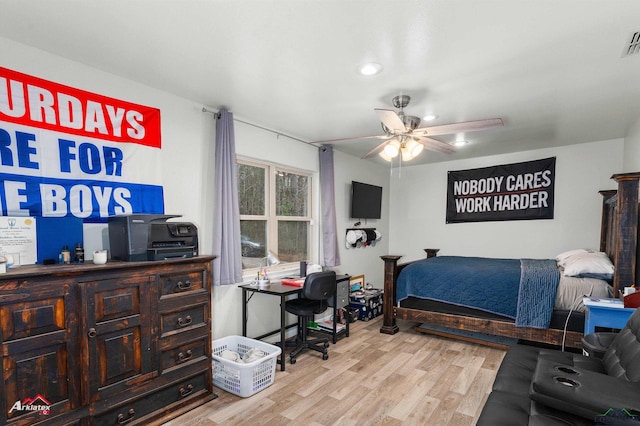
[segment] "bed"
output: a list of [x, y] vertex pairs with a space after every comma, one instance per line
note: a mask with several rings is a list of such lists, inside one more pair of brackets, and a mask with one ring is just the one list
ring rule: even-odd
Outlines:
[[[400, 319], [450, 328], [477, 332], [573, 348], [581, 348], [582, 344], [584, 314], [578, 309], [570, 309], [571, 301], [562, 309], [555, 303], [547, 326], [516, 324], [517, 319], [512, 315], [485, 309], [477, 309], [457, 303], [448, 303], [436, 297], [425, 299], [418, 297], [407, 296], [407, 291], [403, 289], [398, 290], [397, 281], [402, 271], [409, 266], [423, 261], [399, 263], [402, 256], [388, 255], [382, 257], [384, 264], [384, 304], [382, 333], [394, 334], [400, 331], [395, 321]], [[636, 283], [636, 265], [638, 261], [637, 245], [638, 235], [638, 185], [640, 173], [613, 174], [612, 178], [618, 183], [618, 190], [600, 191], [603, 198], [600, 245], [599, 250], [607, 255], [615, 265], [615, 273], [611, 281], [611, 294], [618, 295], [621, 288]], [[437, 257], [438, 249], [425, 249], [427, 261]], [[398, 291], [403, 301], [398, 304]]]

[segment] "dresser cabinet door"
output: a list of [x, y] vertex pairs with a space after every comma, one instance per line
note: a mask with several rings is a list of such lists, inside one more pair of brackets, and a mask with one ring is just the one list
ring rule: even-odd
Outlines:
[[152, 357], [156, 350], [152, 346], [151, 296], [154, 286], [154, 278], [150, 276], [134, 276], [79, 283], [84, 320], [81, 329], [84, 352], [85, 381], [87, 392], [84, 397], [89, 404], [125, 391], [134, 384], [139, 384], [154, 378], [157, 374]]
[[[73, 298], [69, 296], [70, 282], [52, 280], [47, 283], [23, 285], [17, 282], [15, 286], [7, 285], [0, 292], [0, 307], [1, 353], [3, 372], [0, 424], [5, 424], [10, 421], [14, 424], [29, 424], [67, 412], [79, 406], [79, 382], [74, 358], [77, 324], [74, 316], [69, 313], [75, 309]], [[31, 410], [26, 405], [48, 407], [48, 410]]]

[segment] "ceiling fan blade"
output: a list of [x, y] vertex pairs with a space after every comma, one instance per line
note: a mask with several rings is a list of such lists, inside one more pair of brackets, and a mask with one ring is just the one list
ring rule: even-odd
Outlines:
[[451, 154], [456, 152], [455, 148], [449, 144], [444, 142], [439, 141], [428, 137], [420, 136], [413, 136], [414, 139], [423, 145], [426, 149], [447, 154]]
[[390, 137], [387, 135], [369, 135], [367, 136], [363, 136], [343, 138], [334, 139], [326, 140], [322, 140], [310, 142], [312, 144], [324, 144], [336, 142], [351, 141], [353, 141], [365, 139], [382, 139]]
[[406, 128], [403, 122], [400, 118], [395, 111], [391, 110], [379, 109], [375, 109], [376, 114], [382, 123], [393, 133], [406, 133]]
[[488, 119], [464, 122], [454, 123], [435, 126], [422, 128], [414, 130], [413, 134], [417, 134], [424, 133], [430, 136], [445, 135], [458, 133], [475, 131], [504, 126], [501, 118], [495, 118], [493, 119]]
[[361, 159], [364, 159], [380, 153], [391, 139], [389, 139], [375, 147], [362, 156]]

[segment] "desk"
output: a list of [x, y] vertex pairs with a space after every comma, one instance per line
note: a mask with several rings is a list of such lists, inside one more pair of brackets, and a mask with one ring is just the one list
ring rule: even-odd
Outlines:
[[594, 332], [596, 326], [613, 328], [618, 329], [622, 329], [626, 324], [629, 318], [635, 310], [635, 308], [624, 308], [588, 305], [585, 304], [585, 323], [584, 332], [585, 336]]
[[[260, 288], [256, 285], [243, 285], [239, 286], [242, 290], [242, 299], [243, 303], [242, 310], [242, 335], [247, 338], [247, 306], [249, 301], [255, 293], [259, 293], [276, 296], [280, 296], [280, 328], [255, 337], [255, 339], [259, 340], [280, 332], [280, 341], [281, 353], [279, 361], [281, 371], [285, 371], [286, 358], [285, 354], [286, 342], [286, 329], [293, 327], [297, 327], [297, 323], [286, 325], [286, 316], [285, 303], [288, 298], [294, 295], [299, 296], [302, 291], [302, 287], [283, 285], [278, 281], [274, 280], [269, 287], [264, 288]], [[337, 317], [337, 309], [333, 308], [334, 324], [333, 343], [336, 343], [336, 337], [335, 324]], [[349, 279], [349, 275], [340, 275], [336, 277], [338, 283]], [[336, 306], [338, 296], [334, 293], [334, 306]], [[348, 321], [347, 319], [346, 335], [348, 338]]]

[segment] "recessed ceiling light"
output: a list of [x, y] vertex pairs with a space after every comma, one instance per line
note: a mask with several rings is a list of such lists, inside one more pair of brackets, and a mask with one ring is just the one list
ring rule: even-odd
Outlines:
[[461, 147], [467, 145], [469, 142], [466, 140], [455, 140], [457, 141], [453, 142], [453, 145], [457, 147]]
[[429, 113], [431, 114], [426, 114], [423, 118], [424, 121], [432, 121], [438, 118], [438, 116], [437, 114]]
[[373, 63], [366, 63], [362, 65], [358, 68], [358, 72], [362, 75], [367, 76], [372, 76], [378, 74], [382, 71], [382, 67], [380, 64], [371, 62]]

